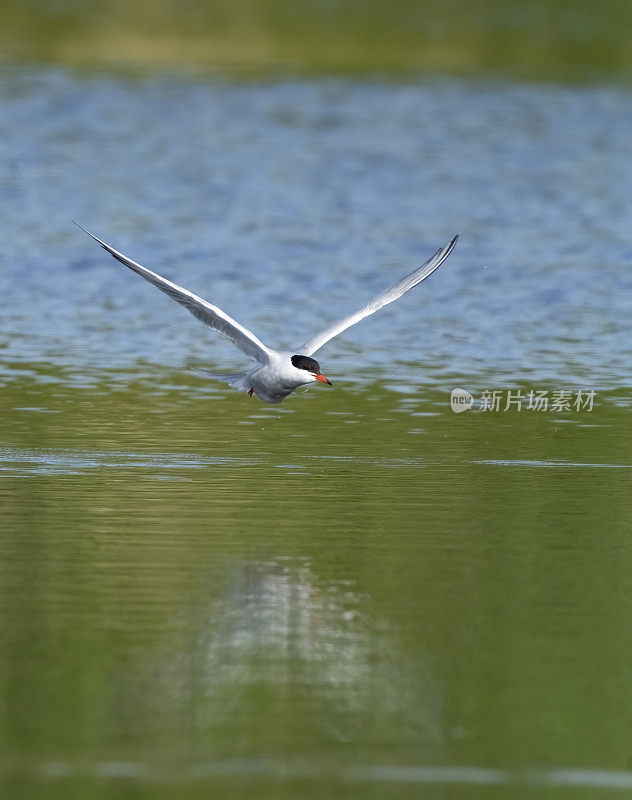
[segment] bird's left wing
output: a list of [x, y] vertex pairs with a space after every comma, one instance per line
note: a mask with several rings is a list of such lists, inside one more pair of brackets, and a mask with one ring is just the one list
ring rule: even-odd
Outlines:
[[77, 226], [94, 239], [113, 257], [162, 291], [184, 307], [197, 318], [212, 328], [250, 357], [262, 363], [268, 363], [272, 351], [267, 347], [251, 332], [233, 319], [219, 308], [135, 262], [125, 256], [77, 224]]
[[458, 240], [458, 234], [444, 247], [439, 249], [429, 260], [406, 276], [394, 285], [384, 290], [363, 307], [354, 313], [330, 326], [310, 339], [296, 351], [297, 354], [309, 356], [322, 347], [325, 343], [364, 318], [374, 313], [386, 305], [396, 300], [426, 278], [440, 266], [451, 253]]

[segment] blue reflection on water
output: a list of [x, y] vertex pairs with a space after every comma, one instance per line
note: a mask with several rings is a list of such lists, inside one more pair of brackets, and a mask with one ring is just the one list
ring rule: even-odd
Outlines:
[[458, 231], [462, 236], [457, 250], [435, 276], [398, 303], [329, 344], [320, 356], [328, 372], [360, 379], [389, 376], [395, 386], [446, 385], [467, 379], [469, 387], [549, 381], [619, 387], [632, 357], [628, 319], [632, 296], [629, 187], [632, 181], [630, 151], [631, 95], [620, 88], [554, 88], [438, 81], [401, 85], [333, 80], [230, 85], [162, 78], [131, 80], [104, 76], [82, 77], [60, 71], [5, 69], [0, 90], [0, 189], [2, 242], [0, 353], [5, 381], [17, 363], [40, 361], [66, 365], [82, 376], [105, 369], [195, 361], [217, 368], [240, 369], [243, 357], [135, 276], [126, 273], [69, 223], [74, 217], [127, 254], [220, 305], [273, 346], [289, 347], [353, 308], [422, 261]]

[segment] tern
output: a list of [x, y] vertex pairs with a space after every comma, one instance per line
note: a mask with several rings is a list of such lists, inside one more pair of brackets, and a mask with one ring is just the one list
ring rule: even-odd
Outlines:
[[223, 374], [197, 370], [207, 376], [225, 383], [238, 390], [247, 391], [250, 396], [254, 393], [263, 401], [273, 404], [279, 403], [300, 386], [317, 382], [333, 385], [322, 373], [319, 363], [311, 356], [330, 340], [361, 320], [396, 300], [432, 274], [448, 257], [457, 243], [458, 235], [423, 264], [404, 277], [397, 283], [381, 292], [360, 309], [326, 328], [293, 351], [277, 351], [263, 344], [258, 337], [218, 307], [128, 258], [117, 250], [75, 223], [80, 228], [116, 259], [183, 306], [194, 316], [212, 328], [256, 362], [254, 366], [246, 372]]

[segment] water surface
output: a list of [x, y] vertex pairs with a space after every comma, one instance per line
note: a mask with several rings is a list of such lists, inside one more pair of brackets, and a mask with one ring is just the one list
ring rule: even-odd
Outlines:
[[[399, 85], [335, 80], [213, 84], [169, 78], [132, 79], [4, 69], [0, 105], [2, 233], [0, 343], [0, 652], [2, 772], [9, 796], [233, 797], [383, 797], [608, 796], [629, 791], [630, 659], [630, 357], [630, 95], [622, 89], [533, 87], [440, 80]], [[297, 392], [280, 406], [268, 406], [187, 372], [182, 361], [229, 372], [246, 365], [240, 354], [100, 250], [68, 221], [73, 218], [148, 266], [219, 304], [273, 346], [292, 347], [404, 274], [459, 231], [459, 248], [424, 286], [322, 349], [320, 363], [335, 385]], [[596, 390], [592, 411], [450, 411], [450, 390]]]

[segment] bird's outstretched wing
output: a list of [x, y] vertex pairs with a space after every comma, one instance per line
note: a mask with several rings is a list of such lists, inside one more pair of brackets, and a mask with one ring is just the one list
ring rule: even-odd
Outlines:
[[117, 260], [155, 286], [184, 307], [197, 318], [212, 328], [250, 357], [262, 363], [267, 363], [272, 351], [261, 342], [254, 334], [241, 325], [219, 308], [135, 262], [125, 256], [80, 226], [76, 223], [74, 224], [90, 236]]
[[455, 246], [458, 239], [458, 234], [444, 247], [440, 249], [426, 262], [394, 285], [384, 290], [363, 307], [357, 311], [333, 324], [310, 339], [296, 351], [297, 354], [309, 356], [321, 348], [325, 343], [364, 318], [374, 313], [386, 305], [396, 300], [426, 278], [444, 262]]

